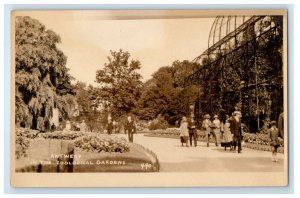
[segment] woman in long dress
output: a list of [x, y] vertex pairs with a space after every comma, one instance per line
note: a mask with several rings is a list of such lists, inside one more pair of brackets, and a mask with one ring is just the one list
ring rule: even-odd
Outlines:
[[210, 120], [210, 116], [209, 114], [205, 114], [204, 117], [204, 119], [202, 123], [202, 128], [204, 128], [205, 132], [205, 139], [207, 143], [207, 147], [209, 147], [210, 137], [212, 133], [212, 126], [213, 126], [211, 121]]
[[229, 119], [230, 119], [228, 115], [227, 114], [224, 123], [222, 120], [222, 132], [223, 136], [222, 140], [221, 145], [222, 146], [226, 149], [228, 147], [229, 147], [231, 151], [232, 149], [232, 145], [233, 147], [232, 143], [233, 139], [232, 134], [230, 130], [230, 124]]
[[189, 137], [188, 129], [188, 125], [187, 118], [185, 117], [183, 117], [180, 125], [180, 139], [183, 147], [184, 142], [185, 144], [186, 142], [186, 147], [188, 147], [188, 135]]

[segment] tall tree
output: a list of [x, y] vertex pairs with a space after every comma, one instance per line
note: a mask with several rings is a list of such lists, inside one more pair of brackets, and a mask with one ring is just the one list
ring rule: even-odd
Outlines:
[[104, 68], [97, 71], [96, 76], [96, 81], [100, 84], [101, 96], [102, 100], [109, 102], [110, 106], [110, 110], [113, 115], [117, 117], [130, 112], [136, 105], [137, 100], [140, 96], [142, 83], [141, 81], [142, 77], [137, 71], [141, 68], [141, 63], [137, 60], [130, 60], [130, 53], [126, 51], [118, 50], [120, 51], [110, 51], [111, 54], [108, 58], [108, 63], [105, 63]]
[[174, 86], [173, 79], [173, 72], [174, 74], [173, 68], [167, 66], [165, 67], [161, 67], [158, 71], [153, 74], [153, 78], [147, 82], [143, 88], [144, 88], [143, 92], [139, 101], [138, 110], [138, 114], [140, 118], [148, 120], [156, 118], [160, 113], [164, 118], [169, 117], [172, 113], [173, 109], [169, 109], [169, 104], [175, 99], [178, 94], [178, 92]]
[[184, 79], [188, 76], [195, 72], [199, 67], [200, 66], [199, 63], [195, 62], [193, 62], [186, 60], [181, 61], [177, 60], [173, 62], [172, 65], [174, 73], [173, 76], [174, 82], [174, 86], [177, 87], [179, 87], [178, 86], [183, 88], [184, 86]]
[[146, 82], [143, 87], [143, 91], [136, 110], [135, 110], [141, 119], [150, 120], [156, 118], [159, 114], [167, 120], [169, 124], [174, 125], [176, 121], [181, 119], [182, 116], [188, 116], [190, 112], [189, 106], [194, 103], [199, 91], [194, 85], [185, 89], [183, 87], [183, 79], [193, 71], [197, 66], [197, 65], [186, 60], [181, 62], [177, 61], [173, 62], [172, 66], [168, 66], [162, 67], [157, 71], [153, 74], [153, 78]]
[[59, 35], [52, 31], [46, 29], [46, 27], [37, 20], [28, 17], [18, 16], [15, 20], [15, 77], [16, 124], [23, 126], [30, 127], [34, 129], [44, 130], [50, 127], [50, 121], [52, 117], [52, 109], [56, 107], [60, 109], [62, 119], [72, 116], [72, 111], [76, 105], [74, 95], [71, 84], [70, 85], [71, 78], [66, 67], [66, 63], [67, 59], [63, 52], [57, 48], [57, 44], [61, 42]]

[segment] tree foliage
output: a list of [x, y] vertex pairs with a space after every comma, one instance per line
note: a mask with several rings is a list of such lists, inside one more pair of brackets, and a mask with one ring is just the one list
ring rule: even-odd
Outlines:
[[136, 60], [130, 60], [130, 53], [125, 51], [120, 50], [118, 51], [111, 51], [111, 54], [108, 58], [108, 63], [105, 63], [103, 69], [97, 70], [96, 77], [96, 82], [98, 82], [100, 86], [100, 95], [102, 101], [108, 101], [110, 105], [110, 110], [113, 115], [117, 117], [130, 112], [131, 110], [135, 108], [137, 100], [140, 96], [141, 89], [142, 83], [141, 81], [142, 77], [138, 72], [141, 67], [140, 61]]
[[60, 38], [55, 32], [46, 29], [46, 27], [37, 20], [27, 17], [16, 17], [15, 26], [15, 90], [16, 124], [28, 127], [35, 129], [44, 130], [50, 127], [50, 120], [52, 116], [52, 108], [58, 107], [61, 113], [61, 118], [66, 118], [72, 116], [72, 111], [76, 105], [76, 103], [70, 82], [71, 78], [66, 67], [66, 63], [67, 59], [63, 52], [57, 48], [57, 44], [61, 42]]
[[152, 75], [152, 79], [148, 80], [143, 86], [143, 91], [137, 107], [135, 111], [141, 119], [152, 120], [161, 115], [170, 124], [174, 125], [176, 121], [180, 120], [182, 116], [187, 116], [190, 112], [189, 106], [194, 103], [198, 93], [198, 89], [194, 86], [187, 89], [183, 89], [183, 79], [193, 71], [197, 65], [186, 60], [182, 61], [183, 62], [177, 61], [173, 62], [172, 66], [168, 66], [162, 67]]

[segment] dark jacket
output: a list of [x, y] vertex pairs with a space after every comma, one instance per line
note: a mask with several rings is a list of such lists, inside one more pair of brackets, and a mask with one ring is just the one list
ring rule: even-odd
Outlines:
[[242, 136], [241, 131], [241, 122], [236, 120], [234, 117], [231, 117], [230, 121], [229, 119], [230, 125], [230, 130], [232, 134], [236, 137], [240, 137]]
[[124, 126], [126, 131], [128, 131], [128, 133], [133, 133], [137, 130], [136, 129], [134, 121], [129, 122], [128, 120], [127, 120]]
[[189, 119], [188, 124], [189, 133], [194, 133], [196, 130], [196, 125], [195, 121], [192, 121], [190, 120]]

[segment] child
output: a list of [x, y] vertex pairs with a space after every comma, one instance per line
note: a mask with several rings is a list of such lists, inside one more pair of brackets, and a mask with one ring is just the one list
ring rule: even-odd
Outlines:
[[271, 121], [270, 125], [270, 129], [268, 131], [269, 137], [271, 141], [270, 145], [272, 146], [272, 162], [278, 162], [277, 155], [277, 150], [279, 146], [280, 146], [278, 137], [279, 133], [277, 127], [276, 128], [277, 122], [275, 121]]
[[189, 137], [188, 129], [188, 125], [187, 118], [185, 117], [183, 117], [180, 125], [180, 139], [183, 147], [184, 142], [185, 144], [186, 142], [186, 147], [188, 147], [188, 135]]

